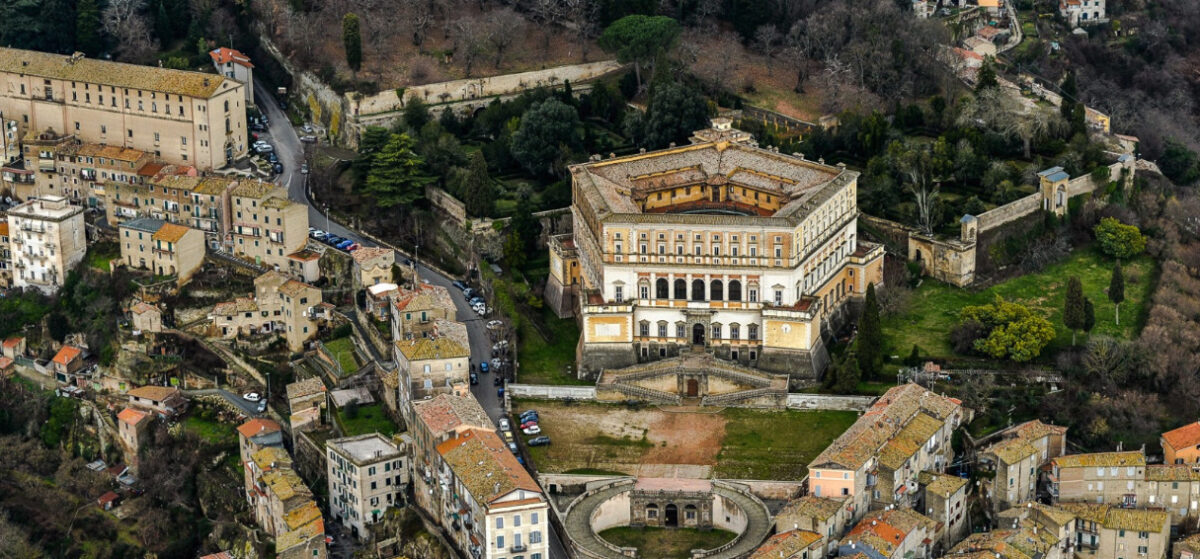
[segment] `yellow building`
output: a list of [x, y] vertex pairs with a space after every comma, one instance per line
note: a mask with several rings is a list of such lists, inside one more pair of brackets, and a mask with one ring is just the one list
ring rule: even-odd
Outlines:
[[148, 270], [157, 275], [175, 275], [179, 286], [184, 285], [201, 265], [205, 256], [204, 236], [201, 231], [151, 218], [140, 218], [120, 224], [119, 237], [122, 263], [131, 268]]
[[271, 183], [259, 181], [243, 181], [230, 192], [230, 203], [228, 213], [229, 224], [225, 241], [230, 252], [259, 264], [286, 270], [292, 265], [288, 255], [301, 251], [306, 247], [308, 236], [308, 206], [290, 201], [285, 190]]
[[441, 394], [470, 395], [468, 383], [470, 356], [469, 348], [448, 337], [420, 337], [411, 339], [395, 341], [394, 355], [399, 373], [399, 402], [407, 419], [411, 419], [411, 402]]
[[168, 162], [197, 166], [201, 171], [223, 168], [247, 153], [245, 85], [221, 76], [149, 66], [141, 66], [86, 58], [80, 53], [64, 55], [0, 47], [0, 113], [17, 121], [28, 130], [39, 131], [52, 130], [77, 136], [81, 141], [142, 150]]
[[857, 239], [856, 172], [757, 147], [748, 134], [731, 128], [728, 119], [715, 119], [714, 128], [696, 132], [690, 145], [606, 160], [594, 155], [591, 162], [572, 166], [574, 235], [551, 242], [550, 292], [563, 292], [578, 272], [582, 345], [580, 367], [590, 373], [678, 355], [682, 351], [702, 351], [766, 370], [810, 377], [822, 371], [828, 360], [821, 331], [834, 325], [848, 302], [861, 298], [868, 284], [882, 282], [883, 248]]
[[214, 335], [229, 339], [244, 335], [255, 335], [273, 332], [279, 333], [285, 337], [289, 350], [294, 352], [303, 350], [304, 343], [316, 335], [322, 321], [328, 319], [328, 310], [322, 302], [322, 293], [320, 289], [290, 278], [282, 273], [271, 270], [255, 279], [255, 298], [241, 297], [215, 305], [209, 316], [213, 323]]

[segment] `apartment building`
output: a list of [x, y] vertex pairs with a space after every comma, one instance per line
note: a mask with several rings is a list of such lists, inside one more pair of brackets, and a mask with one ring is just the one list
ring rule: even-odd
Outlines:
[[1200, 464], [1173, 464], [1147, 465], [1145, 480], [1139, 487], [1137, 494], [1137, 502], [1146, 507], [1161, 508], [1170, 513], [1172, 526], [1178, 526], [1185, 522], [1194, 523], [1200, 513]]
[[69, 271], [82, 260], [86, 252], [85, 226], [82, 208], [71, 204], [62, 196], [49, 196], [42, 199], [29, 200], [8, 210], [9, 242], [8, 246], [13, 272], [12, 288], [35, 288], [47, 294], [53, 294], [61, 287]]
[[838, 552], [840, 556], [861, 552], [874, 559], [893, 559], [930, 556], [937, 538], [937, 523], [915, 511], [901, 508], [881, 510], [870, 513], [855, 525], [843, 540], [839, 543]]
[[392, 268], [395, 264], [395, 250], [379, 247], [363, 247], [350, 254], [354, 264], [354, 269], [353, 273], [356, 286], [361, 287], [367, 287], [383, 283], [389, 283], [400, 278], [393, 278]]
[[1109, 559], [1165, 559], [1170, 540], [1170, 514], [1164, 511], [1116, 507], [1104, 504], [1078, 503], [1064, 503], [1059, 507], [1076, 515], [1076, 557], [1091, 557]]
[[435, 474], [439, 483], [447, 487], [436, 515], [457, 548], [465, 554], [482, 559], [512, 559], [519, 556], [529, 559], [548, 559], [549, 504], [541, 489], [493, 430], [469, 429], [439, 444], [437, 448], [441, 463]]
[[245, 85], [243, 89], [247, 106], [255, 106], [253, 72], [254, 67], [248, 56], [235, 49], [227, 47], [219, 47], [209, 52], [215, 69], [221, 75]]
[[[881, 397], [846, 431], [809, 464], [811, 494], [818, 497], [840, 498], [851, 497], [848, 504], [852, 521], [862, 517], [872, 502], [906, 503], [918, 487], [918, 474], [924, 471], [942, 472], [952, 458], [951, 435], [956, 428], [970, 419], [969, 410], [964, 409], [959, 400], [938, 395], [914, 383], [893, 387]], [[906, 455], [902, 462], [895, 455]]]
[[1062, 455], [1066, 442], [1066, 427], [1054, 426], [1034, 420], [1005, 429], [997, 434], [999, 441], [985, 448], [980, 454], [982, 461], [994, 468], [995, 476], [987, 485], [987, 490], [992, 502], [993, 512], [997, 512], [1035, 500], [1040, 468], [1051, 460]]
[[187, 283], [203, 262], [205, 255], [204, 235], [201, 231], [183, 226], [150, 218], [140, 218], [120, 224], [118, 231], [122, 262], [130, 268], [149, 271], [154, 274], [162, 276], [177, 276], [177, 285], [181, 286]]
[[410, 454], [413, 476], [414, 494], [417, 505], [432, 515], [437, 515], [439, 506], [448, 487], [435, 482], [435, 474], [438, 470], [440, 462], [437, 446], [449, 439], [455, 438], [472, 429], [493, 430], [495, 426], [475, 398], [470, 395], [440, 394], [430, 399], [411, 402], [413, 421], [409, 422], [412, 445]]
[[1049, 477], [1051, 494], [1060, 502], [1082, 502], [1133, 507], [1145, 502], [1138, 499], [1138, 490], [1146, 475], [1146, 460], [1143, 451], [1126, 451], [1068, 455], [1052, 459]]
[[941, 557], [947, 558], [976, 559], [1072, 559], [1076, 541], [1076, 514], [1059, 508], [1036, 504], [1030, 504], [1026, 506], [1009, 509], [997, 516], [997, 529], [969, 535]]
[[307, 341], [316, 335], [322, 322], [328, 318], [327, 308], [322, 301], [322, 293], [320, 289], [295, 280], [280, 272], [268, 271], [255, 279], [255, 298], [242, 297], [215, 305], [211, 314], [214, 335], [229, 339], [244, 335], [255, 335], [273, 332], [280, 333], [286, 340], [290, 351], [301, 351]]
[[443, 287], [418, 282], [414, 288], [399, 287], [393, 298], [391, 316], [393, 339], [404, 340], [427, 336], [433, 328], [435, 319], [455, 319], [457, 310], [448, 290]]
[[247, 153], [247, 140], [245, 86], [234, 80], [210, 74], [127, 64], [87, 58], [80, 53], [65, 55], [7, 48], [0, 50], [0, 112], [30, 130], [40, 131], [51, 130], [74, 135], [84, 142], [124, 147], [144, 151], [168, 162], [195, 166], [204, 171], [223, 168]]
[[324, 528], [324, 520], [311, 492], [293, 468], [293, 461], [283, 447], [269, 446], [253, 454], [247, 465], [247, 473], [254, 479], [248, 495], [256, 521], [266, 533], [275, 537], [276, 557], [292, 559], [307, 558], [324, 559], [327, 555]]
[[282, 427], [275, 421], [263, 418], [255, 418], [249, 420], [237, 427], [239, 442], [239, 454], [244, 473], [244, 492], [252, 510], [255, 506], [254, 493], [254, 473], [250, 464], [253, 456], [261, 450], [268, 447], [283, 447], [283, 436]]
[[0, 289], [7, 289], [12, 286], [13, 278], [13, 269], [12, 252], [10, 246], [10, 240], [9, 225], [7, 219], [0, 219]]
[[328, 440], [325, 444], [331, 515], [345, 526], [357, 537], [366, 538], [369, 534], [367, 526], [381, 520], [384, 512], [392, 506], [400, 506], [409, 484], [407, 448], [377, 433], [363, 435]]
[[559, 247], [551, 246], [551, 258], [558, 259], [548, 280], [550, 292], [574, 289], [562, 284], [574, 263], [578, 263], [581, 324], [580, 370], [593, 372], [676, 356], [685, 351], [700, 351], [761, 369], [814, 379], [828, 362], [821, 327], [848, 302], [861, 299], [868, 285], [882, 283], [883, 246], [862, 242], [857, 235], [857, 172], [756, 146], [749, 134], [732, 128], [729, 119], [714, 119], [712, 128], [695, 132], [690, 145], [608, 159], [594, 156], [590, 162], [571, 166], [574, 261]]
[[823, 559], [823, 539], [820, 534], [804, 530], [791, 530], [776, 534], [765, 541], [750, 555], [748, 559]]
[[291, 264], [288, 255], [305, 249], [308, 238], [308, 206], [288, 200], [286, 190], [271, 183], [259, 181], [243, 181], [230, 192], [229, 223], [225, 242], [230, 252], [261, 265], [287, 270]]
[[1200, 558], [1200, 534], [1195, 534], [1174, 542], [1171, 559], [1195, 559]]
[[847, 508], [849, 497], [837, 499], [807, 495], [787, 503], [775, 517], [775, 532], [780, 533], [798, 530], [812, 532], [820, 535], [822, 539], [818, 547], [819, 553], [813, 556], [814, 558], [826, 557], [836, 549], [839, 540], [849, 526], [850, 514]]
[[396, 341], [394, 345], [394, 357], [399, 375], [399, 402], [402, 410], [411, 410], [411, 402], [446, 393], [469, 395], [469, 377], [470, 353], [469, 348], [447, 337], [423, 337], [414, 339]]
[[1164, 453], [1164, 464], [1200, 464], [1200, 420], [1163, 433], [1159, 439]]
[[971, 529], [966, 517], [966, 508], [968, 480], [961, 477], [934, 472], [922, 472], [919, 476], [920, 491], [915, 509], [940, 524], [940, 543], [943, 549], [948, 549], [963, 538]]

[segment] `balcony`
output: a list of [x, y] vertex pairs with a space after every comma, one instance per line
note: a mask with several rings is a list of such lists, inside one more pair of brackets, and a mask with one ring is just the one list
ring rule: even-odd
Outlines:
[[527, 551], [527, 546], [522, 543], [518, 543], [510, 546], [509, 550], [514, 553], [518, 553]]

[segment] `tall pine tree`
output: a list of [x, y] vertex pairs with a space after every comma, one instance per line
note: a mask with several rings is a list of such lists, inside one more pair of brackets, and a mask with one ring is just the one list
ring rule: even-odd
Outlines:
[[1123, 273], [1120, 263], [1118, 261], [1114, 267], [1110, 281], [1110, 285], [1108, 291], [1108, 298], [1115, 306], [1115, 323], [1119, 326], [1119, 306], [1125, 299], [1125, 291]]
[[1081, 283], [1078, 277], [1073, 276], [1069, 278], [1063, 315], [1063, 320], [1065, 325], [1072, 330], [1072, 345], [1076, 344], [1076, 332], [1084, 327], [1086, 320], [1086, 306]]
[[101, 27], [101, 18], [99, 5], [97, 0], [80, 0], [76, 10], [76, 50], [80, 51], [91, 57], [98, 56], [103, 48], [103, 40], [100, 33]]
[[859, 320], [855, 347], [857, 359], [858, 370], [862, 377], [871, 380], [877, 379], [882, 369], [883, 353], [883, 337], [880, 319], [880, 310], [873, 283], [869, 283], [866, 292], [863, 310]]
[[432, 179], [424, 174], [424, 163], [413, 150], [414, 141], [405, 134], [392, 134], [388, 141], [373, 157], [364, 190], [366, 194], [374, 198], [379, 208], [407, 207], [424, 196], [424, 188]]
[[476, 151], [470, 155], [470, 160], [467, 168], [463, 174], [460, 191], [469, 214], [484, 217], [491, 215], [494, 209], [495, 201], [495, 193], [487, 169], [487, 162], [482, 152]]
[[346, 13], [343, 19], [343, 40], [347, 62], [350, 68], [356, 73], [361, 67], [362, 59], [362, 42], [359, 17], [353, 13]]

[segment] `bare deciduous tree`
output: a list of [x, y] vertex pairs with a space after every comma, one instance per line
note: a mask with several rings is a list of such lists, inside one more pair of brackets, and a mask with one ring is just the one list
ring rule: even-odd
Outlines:
[[102, 26], [105, 32], [116, 39], [117, 45], [115, 50], [120, 58], [131, 61], [145, 62], [158, 47], [151, 34], [151, 27], [142, 13], [147, 0], [110, 0], [102, 14]]
[[[494, 68], [499, 69], [504, 56], [518, 39], [524, 35], [527, 20], [508, 7], [492, 11], [487, 14], [487, 29], [485, 33], [485, 40], [494, 55]], [[544, 53], [549, 51], [549, 31], [544, 31], [545, 42]]]

